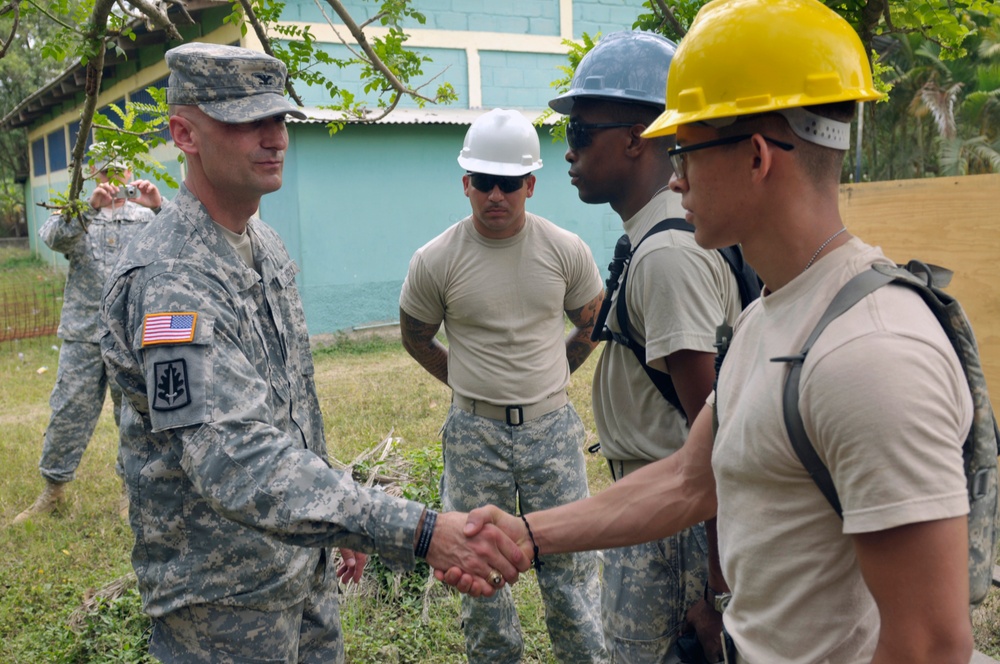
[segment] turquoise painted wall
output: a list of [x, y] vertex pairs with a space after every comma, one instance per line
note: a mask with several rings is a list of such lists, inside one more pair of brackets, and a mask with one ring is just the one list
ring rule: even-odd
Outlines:
[[[451, 83], [459, 99], [447, 107], [460, 108], [469, 108], [468, 67], [466, 55], [462, 50], [427, 48], [423, 49], [413, 49], [415, 53], [431, 58], [430, 62], [424, 63], [423, 70], [426, 76], [413, 84], [421, 85], [433, 76], [443, 72], [442, 76], [420, 91], [429, 96], [433, 96], [438, 84], [445, 82]], [[368, 100], [370, 104], [375, 104], [376, 95], [366, 93], [360, 80], [361, 66], [357, 65], [341, 68], [332, 65], [317, 67], [330, 81], [359, 98]], [[326, 89], [320, 86], [308, 86], [296, 82], [296, 89], [302, 99], [305, 106], [316, 106], [329, 105], [331, 101]], [[350, 56], [349, 51], [343, 45], [327, 44], [320, 47], [333, 58], [347, 60]], [[418, 104], [409, 97], [405, 97], [399, 103], [398, 108], [417, 108]], [[390, 98], [386, 96], [384, 101], [388, 102]]]
[[[283, 189], [263, 198], [260, 216], [279, 231], [301, 268], [300, 283], [310, 333], [326, 333], [398, 318], [398, 296], [413, 251], [470, 213], [469, 203], [461, 188], [462, 170], [456, 160], [467, 127], [460, 125], [406, 125], [350, 126], [331, 139], [321, 125], [291, 123], [291, 142]], [[568, 179], [563, 143], [553, 144], [545, 129], [540, 135], [544, 166], [537, 174], [535, 193], [526, 208], [582, 236], [591, 248], [603, 274], [621, 230], [621, 221], [606, 205], [592, 206], [581, 203]]]
[[[378, 322], [397, 320], [399, 292], [412, 252], [470, 212], [460, 184], [461, 170], [455, 162], [467, 125], [382, 124], [375, 126], [349, 125], [332, 139], [322, 124], [289, 123], [291, 147], [286, 164], [284, 188], [262, 200], [261, 216], [277, 229], [302, 269], [299, 280], [311, 333], [325, 333]], [[525, 53], [523, 35], [530, 35], [548, 51], [556, 48], [561, 31], [560, 0], [417, 0], [427, 22], [406, 21], [407, 30], [481, 31], [490, 43], [477, 49], [482, 106], [542, 110], [553, 95], [551, 81], [562, 77], [563, 53]], [[546, 130], [539, 131], [545, 167], [537, 172], [538, 184], [527, 208], [584, 237], [604, 273], [621, 230], [620, 219], [607, 207], [581, 204], [567, 177], [563, 143], [553, 144]], [[431, 58], [418, 85], [444, 70], [443, 75], [424, 90], [431, 92], [441, 80], [450, 82], [459, 100], [441, 110], [470, 108], [470, 65], [466, 51], [433, 33], [418, 52]], [[572, 37], [628, 29], [641, 10], [642, 0], [573, 0]], [[283, 20], [327, 23], [312, 0], [288, 0]], [[67, 174], [63, 169], [31, 183], [30, 190], [35, 202], [50, 199], [49, 188], [65, 190]], [[366, 97], [358, 81], [358, 68], [329, 68], [325, 75], [360, 98]], [[38, 242], [36, 232], [47, 215], [43, 209], [30, 205], [29, 230], [38, 253], [54, 264], [66, 263]], [[296, 88], [307, 106], [319, 107], [330, 101], [324, 89]], [[364, 0], [346, 0], [345, 6], [359, 22], [369, 17], [375, 4]], [[169, 147], [157, 156], [179, 180], [175, 148]], [[347, 48], [332, 42], [324, 46], [334, 57], [347, 57]], [[406, 98], [399, 107], [412, 109], [417, 104]], [[516, 50], [506, 51], [508, 34]]]
[[[403, 23], [406, 30], [427, 29], [560, 37], [559, 0], [516, 0], [505, 2], [481, 0], [418, 0], [415, 5], [427, 20], [423, 25], [410, 18]], [[482, 86], [482, 106], [487, 108], [500, 106], [533, 109], [544, 108], [550, 96], [552, 81], [565, 75], [557, 68], [568, 63], [564, 54], [490, 51], [480, 51]], [[642, 8], [642, 0], [573, 0], [573, 37], [579, 39], [584, 31], [591, 35], [630, 28]], [[418, 86], [441, 74], [422, 91], [431, 96], [439, 83], [448, 82], [455, 88], [458, 98], [450, 107], [467, 109], [470, 105], [468, 83], [468, 61], [464, 48], [414, 48], [414, 52], [432, 59], [423, 65], [424, 76], [414, 80], [413, 85]], [[328, 79], [361, 99], [374, 103], [375, 96], [364, 92], [358, 80], [361, 67], [353, 66], [342, 69], [331, 66], [319, 68]], [[283, 20], [326, 23], [313, 0], [288, 0], [283, 16]], [[299, 86], [299, 91], [306, 105], [328, 104], [329, 98], [324, 88]], [[369, 19], [376, 3], [350, 0], [343, 4], [358, 22]], [[322, 48], [334, 58], [347, 59], [351, 56], [345, 47], [331, 42]], [[418, 106], [415, 101], [405, 97], [398, 107], [411, 108]], [[333, 17], [332, 10], [325, 6], [327, 16]]]
[[603, 33], [630, 28], [643, 8], [641, 0], [573, 0], [574, 10], [573, 33], [574, 39], [579, 39], [584, 31], [593, 37], [599, 32]]
[[482, 51], [480, 57], [483, 94], [483, 107], [488, 108], [500, 107], [509, 108], [536, 109], [547, 108], [548, 100], [555, 96], [551, 82], [566, 75], [557, 67], [567, 65], [567, 58], [562, 55]]
[[[311, 333], [324, 333], [398, 318], [398, 293], [413, 251], [470, 211], [460, 185], [461, 171], [455, 162], [467, 125], [409, 125], [349, 126], [331, 139], [322, 125], [290, 124], [292, 147], [286, 167], [284, 188], [262, 200], [262, 217], [277, 228], [303, 269], [299, 279]], [[503, 3], [484, 0], [420, 0], [417, 5], [427, 22], [406, 21], [406, 29], [473, 31], [558, 38], [560, 31], [559, 0], [515, 0]], [[567, 180], [563, 143], [553, 144], [545, 129], [540, 137], [546, 167], [539, 171], [535, 195], [527, 208], [584, 237], [604, 272], [621, 229], [620, 220], [607, 206], [584, 206]], [[564, 54], [478, 50], [482, 106], [542, 110], [553, 95], [551, 82], [563, 76]], [[629, 28], [641, 10], [642, 0], [573, 0], [573, 38]], [[432, 59], [424, 65], [425, 79], [445, 71], [426, 91], [445, 80], [454, 86], [459, 100], [441, 110], [470, 108], [469, 63], [465, 49], [443, 47], [416, 49]], [[323, 74], [356, 96], [374, 101], [358, 84], [359, 68], [327, 67]], [[284, 20], [325, 22], [313, 0], [292, 0], [286, 5]], [[374, 3], [349, 0], [344, 5], [359, 22], [370, 17]], [[329, 101], [324, 88], [299, 89], [306, 105], [321, 106]], [[337, 58], [349, 57], [346, 47], [327, 43], [326, 52]], [[404, 98], [399, 107], [414, 108], [417, 103]]]
[[[559, 0], [509, 0], [502, 2], [494, 0], [419, 0], [413, 5], [426, 19], [424, 24], [409, 18], [403, 23], [406, 29], [418, 28], [446, 30], [495, 32], [559, 36], [560, 22]], [[642, 0], [573, 0], [573, 38], [580, 38], [584, 31], [592, 35], [598, 32], [630, 27], [642, 6]], [[312, 0], [288, 0], [283, 16], [283, 20], [296, 21], [323, 22], [324, 18]], [[363, 0], [346, 0], [342, 3], [356, 21], [361, 22], [371, 17], [377, 3]], [[326, 14], [332, 18], [334, 12], [328, 7], [323, 7]]]

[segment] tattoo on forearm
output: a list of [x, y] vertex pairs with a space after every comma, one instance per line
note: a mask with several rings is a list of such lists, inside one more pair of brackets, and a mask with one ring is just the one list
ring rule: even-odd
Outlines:
[[448, 372], [447, 368], [448, 356], [448, 349], [435, 338], [441, 325], [426, 324], [400, 311], [400, 321], [402, 340], [404, 347], [411, 356], [432, 375], [447, 385], [448, 381]]
[[574, 371], [585, 362], [597, 344], [590, 339], [603, 298], [603, 292], [597, 297], [582, 307], [566, 312], [568, 318], [576, 327], [566, 339], [566, 350], [570, 371]]

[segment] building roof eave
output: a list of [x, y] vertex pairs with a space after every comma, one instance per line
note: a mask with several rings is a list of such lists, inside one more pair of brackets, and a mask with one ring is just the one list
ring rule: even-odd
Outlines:
[[[471, 125], [474, 120], [490, 109], [484, 108], [460, 108], [438, 107], [417, 109], [403, 108], [395, 108], [387, 115], [375, 121], [371, 119], [381, 116], [381, 111], [376, 110], [360, 118], [341, 111], [316, 107], [305, 107], [301, 109], [307, 116], [304, 120], [288, 116], [286, 121], [290, 124], [328, 124], [334, 122], [344, 122], [350, 124], [376, 124], [380, 125], [399, 124], [438, 124]], [[531, 122], [536, 122], [546, 111], [537, 109], [517, 109]], [[541, 123], [547, 126], [556, 124], [562, 116], [551, 111]]]
[[[53, 107], [66, 102], [85, 89], [86, 83], [86, 67], [81, 61], [77, 60], [51, 81], [23, 100], [0, 120], [0, 128], [14, 128], [27, 127]], [[118, 39], [118, 49], [108, 49], [106, 53], [103, 74], [104, 79], [112, 79], [116, 77], [117, 67], [132, 58], [139, 48], [156, 40], [165, 41], [163, 31], [158, 29], [150, 31], [143, 20], [137, 19], [130, 25], [137, 39]], [[171, 6], [169, 12], [172, 17], [180, 13], [182, 8], [190, 14], [195, 15], [203, 10], [227, 5], [229, 0], [181, 0], [177, 6]]]

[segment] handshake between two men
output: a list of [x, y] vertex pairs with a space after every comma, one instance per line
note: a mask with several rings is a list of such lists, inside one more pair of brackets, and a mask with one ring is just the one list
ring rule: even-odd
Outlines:
[[[439, 523], [426, 558], [438, 580], [474, 597], [491, 596], [506, 583], [515, 583], [523, 572], [533, 565], [537, 568], [544, 564], [538, 558], [538, 550], [527, 518], [513, 516], [492, 505], [470, 511], [463, 527], [455, 529], [450, 522], [464, 517], [461, 513], [446, 513], [438, 516]], [[448, 527], [442, 528], [442, 520], [448, 520]]]

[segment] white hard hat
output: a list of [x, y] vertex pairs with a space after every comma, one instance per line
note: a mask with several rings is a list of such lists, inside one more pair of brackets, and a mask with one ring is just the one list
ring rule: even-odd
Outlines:
[[525, 175], [542, 167], [539, 139], [535, 128], [522, 114], [514, 110], [494, 109], [477, 118], [467, 132], [458, 160], [459, 165], [469, 172], [508, 176]]

